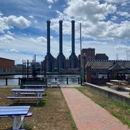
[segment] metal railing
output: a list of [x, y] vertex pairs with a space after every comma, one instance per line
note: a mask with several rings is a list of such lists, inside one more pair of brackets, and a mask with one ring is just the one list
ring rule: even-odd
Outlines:
[[[81, 84], [82, 86], [82, 78], [78, 77], [74, 78], [70, 78], [66, 77], [61, 79], [56, 78], [58, 77], [53, 78], [55, 77], [51, 78], [46, 78], [47, 83], [48, 83], [52, 80], [54, 80], [54, 79], [59, 81], [61, 85], [64, 84], [68, 85], [71, 84]], [[13, 86], [11, 85], [16, 86], [22, 85], [21, 84], [21, 79], [23, 78], [18, 77], [20, 78], [0, 78], [0, 86]], [[41, 80], [45, 80], [45, 78], [40, 78]]]

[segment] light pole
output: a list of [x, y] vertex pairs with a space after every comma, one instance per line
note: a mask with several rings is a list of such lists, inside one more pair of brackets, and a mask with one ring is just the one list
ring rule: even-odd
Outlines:
[[83, 81], [82, 80], [82, 42], [81, 29], [81, 22], [80, 24], [80, 76], [81, 84], [81, 86]]
[[86, 59], [86, 55], [85, 52], [83, 56], [84, 60], [84, 83], [85, 81], [85, 63]]

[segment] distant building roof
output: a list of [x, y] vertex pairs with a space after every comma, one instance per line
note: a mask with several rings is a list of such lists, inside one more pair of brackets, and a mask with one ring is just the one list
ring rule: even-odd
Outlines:
[[110, 70], [123, 70], [125, 68], [117, 64], [116, 64], [114, 65], [113, 66], [108, 69]]
[[104, 53], [97, 53], [96, 56], [108, 56]]
[[[91, 60], [87, 62], [86, 67], [91, 67], [91, 69], [112, 69], [113, 67], [113, 69], [118, 67], [118, 69], [125, 68], [130, 68], [130, 61], [122, 60]], [[121, 68], [119, 68], [120, 65]]]
[[103, 53], [100, 53], [95, 55], [95, 59], [107, 59], [108, 61], [108, 56], [107, 55]]

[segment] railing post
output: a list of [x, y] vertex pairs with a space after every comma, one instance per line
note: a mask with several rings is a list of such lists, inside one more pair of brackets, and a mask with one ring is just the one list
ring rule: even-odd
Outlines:
[[79, 76], [78, 78], [78, 85], [79, 83]]
[[47, 85], [49, 84], [47, 83], [48, 81], [47, 77], [45, 78], [46, 82], [46, 86], [49, 87]]
[[81, 82], [81, 87], [82, 85], [82, 78], [80, 78]]
[[55, 82], [57, 79], [57, 77], [55, 77]]
[[20, 76], [18, 79], [18, 85], [20, 85]]
[[8, 79], [6, 77], [6, 87], [8, 84]]
[[68, 84], [68, 76], [67, 78], [67, 86]]

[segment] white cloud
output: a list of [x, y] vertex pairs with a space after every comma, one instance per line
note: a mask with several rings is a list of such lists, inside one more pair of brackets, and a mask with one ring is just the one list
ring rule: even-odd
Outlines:
[[27, 20], [27, 19], [22, 16], [17, 17], [13, 15], [12, 15], [8, 17], [4, 17], [5, 24], [6, 22], [8, 24], [19, 28], [22, 29], [29, 27], [31, 24], [31, 22]]
[[106, 2], [115, 3], [122, 3], [127, 1], [129, 0], [105, 0]]
[[47, 0], [48, 3], [54, 3], [54, 1], [52, 0]]
[[48, 3], [51, 3], [58, 2], [58, 0], [47, 0]]
[[47, 41], [45, 37], [41, 36], [39, 37], [38, 37], [34, 39], [35, 38], [30, 38], [30, 40], [36, 43], [43, 43], [43, 44], [47, 42], [45, 41]]
[[70, 16], [68, 17], [73, 17], [77, 20], [85, 20], [90, 21], [94, 23], [98, 22], [100, 20], [104, 20], [106, 15], [108, 15], [110, 13], [114, 13], [116, 11], [116, 7], [113, 5], [105, 3], [101, 4], [97, 1], [81, 1], [83, 0], [75, 1], [75, 2], [72, 0], [68, 2], [68, 7], [65, 9], [64, 14]]
[[6, 34], [1, 36], [0, 37], [0, 41], [7, 42], [14, 40], [14, 37], [10, 35]]
[[10, 27], [5, 23], [3, 18], [0, 17], [0, 33], [4, 33], [4, 31], [10, 29]]
[[32, 15], [28, 16], [32, 19], [34, 18]]
[[1, 17], [0, 15], [0, 33], [4, 33], [5, 30], [10, 30], [8, 29], [13, 28], [13, 26], [17, 27], [21, 29], [23, 29], [29, 27], [31, 24], [31, 22], [27, 20], [27, 19], [22, 16], [18, 17], [12, 15], [8, 17]]
[[[59, 19], [62, 19], [63, 21], [63, 34], [71, 34], [71, 22], [70, 22], [73, 18], [75, 21], [75, 26], [76, 38], [79, 38], [79, 23], [83, 24], [82, 25], [82, 37], [87, 38], [91, 38], [95, 40], [107, 40], [111, 41], [112, 40], [119, 41], [123, 41], [130, 40], [130, 21], [125, 21], [117, 23], [108, 20], [107, 17], [108, 14], [112, 14], [116, 12], [116, 5], [109, 4], [105, 3], [99, 3], [99, 1], [86, 1], [80, 0], [74, 1], [76, 0], [71, 0], [69, 1], [68, 2], [68, 6], [62, 13], [58, 11], [57, 10], [58, 17], [54, 19], [54, 17], [51, 21], [51, 29], [55, 30], [58, 34], [59, 22], [58, 24]], [[113, 20], [118, 20], [116, 15], [115, 15], [110, 19]], [[122, 13], [122, 15], [128, 16], [128, 13]]]
[[46, 42], [47, 41], [46, 38], [41, 36], [42, 37], [38, 37], [37, 40], [40, 42]]
[[129, 49], [130, 49], [130, 47], [123, 45], [119, 45], [115, 46], [115, 49], [119, 50], [126, 49], [124, 50]]
[[11, 49], [8, 51], [13, 52], [20, 52], [16, 49]]
[[112, 20], [116, 20], [117, 18], [117, 16], [114, 16], [110, 19]]
[[9, 31], [7, 31], [7, 34], [12, 35], [14, 35], [14, 33], [12, 33]]
[[127, 12], [117, 12], [117, 14], [121, 16], [130, 17], [130, 14]]

